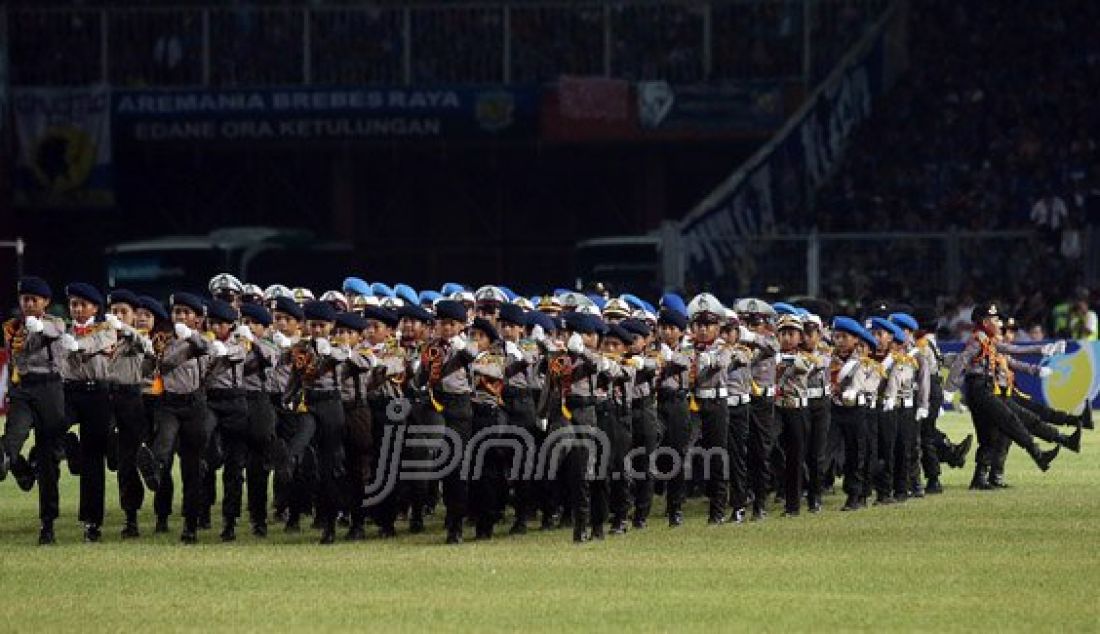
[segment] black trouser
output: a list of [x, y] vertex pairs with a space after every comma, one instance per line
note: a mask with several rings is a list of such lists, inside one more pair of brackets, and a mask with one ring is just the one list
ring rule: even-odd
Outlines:
[[[436, 411], [430, 400], [424, 394], [414, 393], [408, 396], [411, 404], [408, 417], [403, 421], [414, 425], [429, 428], [427, 431], [407, 432], [401, 453], [415, 463], [421, 463], [433, 459], [436, 455], [444, 420], [440, 412]], [[412, 476], [413, 473], [430, 469], [416, 466], [408, 469], [411, 477], [398, 481], [400, 496], [411, 508], [410, 519], [422, 517], [424, 509], [429, 503], [429, 492], [438, 482], [434, 480], [429, 480], [421, 475]]]
[[246, 475], [249, 517], [252, 524], [257, 525], [267, 524], [268, 489], [270, 476], [267, 461], [272, 443], [278, 442], [276, 435], [276, 412], [273, 396], [261, 391], [248, 391], [247, 395], [248, 445], [248, 455], [246, 467]]
[[750, 405], [747, 403], [740, 405], [728, 407], [728, 429], [727, 448], [729, 457], [730, 475], [730, 505], [735, 511], [747, 507], [750, 489], [747, 462], [747, 446], [751, 416]]
[[830, 436], [831, 414], [831, 402], [828, 396], [810, 399], [807, 411], [808, 422], [809, 426], [805, 444], [805, 463], [808, 490], [812, 500], [819, 501], [823, 492], [823, 483], [831, 462], [827, 447]]
[[286, 443], [290, 462], [291, 479], [287, 483], [277, 478], [274, 484], [275, 504], [278, 510], [288, 509], [292, 515], [300, 513], [310, 505], [314, 474], [306, 474], [304, 467], [306, 452], [311, 450], [311, 443], [316, 432], [317, 424], [313, 414], [307, 411], [290, 410], [282, 408], [276, 410], [277, 423], [276, 430], [278, 437]]
[[829, 422], [823, 455], [824, 467], [822, 482], [823, 491], [830, 489], [834, 486], [836, 480], [842, 477], [845, 473], [845, 439], [844, 434], [834, 419], [836, 407], [827, 395], [824, 399], [829, 410]]
[[370, 406], [360, 402], [343, 402], [345, 422], [344, 447], [347, 465], [346, 488], [345, 500], [349, 509], [353, 526], [362, 527], [366, 514], [364, 506], [366, 488], [370, 483], [374, 465], [375, 440], [372, 425], [373, 418]]
[[[370, 515], [378, 526], [383, 529], [393, 529], [398, 513], [398, 478], [400, 467], [402, 449], [397, 435], [401, 430], [397, 427], [404, 421], [397, 421], [390, 417], [388, 410], [392, 400], [384, 396], [373, 396], [368, 401], [371, 435], [369, 461], [373, 467], [373, 475], [372, 494], [370, 504], [363, 508], [363, 516]], [[362, 521], [361, 517], [353, 515], [354, 521], [358, 523]], [[387, 430], [391, 434], [387, 445], [385, 437]], [[359, 420], [356, 425], [361, 428], [363, 421]], [[383, 488], [375, 489], [379, 485]]]
[[345, 469], [343, 443], [345, 431], [344, 410], [336, 390], [321, 392], [306, 391], [306, 405], [316, 421], [315, 441], [317, 456], [317, 517], [324, 526], [333, 524], [342, 505]]
[[877, 411], [876, 433], [877, 437], [877, 458], [874, 468], [873, 476], [876, 494], [881, 498], [891, 497], [894, 483], [895, 462], [898, 431], [897, 412], [893, 410], [885, 412], [880, 405]]
[[[535, 403], [529, 389], [506, 387], [503, 393], [503, 410], [508, 424], [515, 427], [528, 437], [535, 438], [538, 433], [535, 414]], [[524, 444], [525, 450], [518, 458], [521, 469], [520, 478], [511, 481], [514, 492], [514, 501], [516, 520], [521, 522], [530, 519], [535, 513], [537, 502], [537, 489], [534, 482], [526, 477], [524, 466], [530, 461], [534, 461], [536, 457], [526, 455], [527, 444]], [[510, 466], [511, 462], [506, 460], [501, 467]]]
[[762, 510], [766, 508], [767, 495], [770, 488], [772, 444], [775, 438], [774, 423], [775, 410], [773, 397], [763, 396], [753, 396], [750, 405], [750, 414], [747, 447], [747, 464], [750, 489], [753, 495], [755, 509]]
[[865, 499], [869, 497], [873, 491], [875, 483], [875, 479], [878, 469], [878, 434], [880, 409], [873, 406], [864, 407], [863, 408], [863, 423], [862, 428], [866, 450], [864, 454], [864, 462], [860, 465], [861, 477], [863, 489], [860, 494], [861, 498]]
[[626, 456], [629, 452], [632, 441], [632, 434], [629, 408], [609, 400], [598, 402], [595, 409], [598, 429], [605, 435], [609, 442], [609, 455], [602, 455], [602, 445], [596, 459], [597, 468], [606, 466], [605, 477], [600, 477], [598, 472], [591, 484], [591, 524], [593, 528], [600, 527], [610, 518], [616, 521], [624, 521], [629, 511], [629, 481], [625, 473]]
[[575, 534], [582, 532], [587, 528], [591, 514], [592, 498], [590, 486], [596, 477], [594, 466], [595, 457], [590, 450], [590, 443], [594, 440], [597, 429], [597, 418], [595, 405], [588, 401], [583, 402], [573, 399], [567, 399], [567, 405], [571, 412], [569, 427], [574, 433], [568, 440], [571, 444], [566, 453], [564, 464], [568, 505], [572, 507]]
[[843, 490], [850, 497], [861, 497], [864, 493], [863, 466], [866, 462], [867, 446], [868, 437], [865, 429], [865, 419], [866, 409], [859, 406], [845, 406], [833, 404], [831, 415], [831, 425], [838, 430], [842, 438], [844, 454], [843, 462], [844, 470]]
[[1041, 420], [1052, 425], [1075, 427], [1081, 421], [1081, 417], [1056, 410], [1035, 399], [1029, 398], [1018, 391], [1014, 389], [1011, 400], [1018, 407], [1028, 411]]
[[103, 523], [105, 508], [105, 488], [106, 454], [112, 419], [112, 410], [109, 392], [105, 383], [90, 384], [72, 383], [65, 381], [65, 405], [66, 417], [70, 425], [74, 422], [79, 424], [79, 441], [81, 465], [80, 486], [79, 521], [99, 525]]
[[[468, 513], [469, 493], [469, 484], [463, 474], [464, 465], [462, 459], [443, 477], [443, 500], [446, 508], [445, 525], [448, 531], [461, 532], [462, 524]], [[434, 397], [445, 407], [442, 412], [445, 426], [456, 434], [461, 445], [457, 447], [451, 447], [452, 451], [465, 452], [472, 434], [473, 411], [469, 394], [451, 394], [436, 392]]]
[[653, 455], [661, 441], [662, 432], [654, 398], [648, 396], [634, 400], [631, 411], [632, 421], [632, 451], [635, 452], [632, 461], [632, 466], [635, 476], [634, 483], [634, 517], [635, 521], [647, 519], [651, 510], [654, 494], [654, 480], [652, 470]]
[[661, 445], [669, 449], [677, 458], [663, 456], [657, 460], [657, 470], [664, 477], [668, 477], [666, 489], [666, 507], [670, 514], [681, 510], [686, 496], [685, 480], [686, 456], [690, 437], [689, 416], [689, 401], [686, 392], [678, 390], [659, 390], [658, 395], [657, 408], [658, 416], [663, 423], [665, 432]]
[[160, 407], [156, 408], [154, 415], [157, 432], [152, 448], [162, 472], [171, 464], [172, 453], [178, 445], [183, 485], [183, 515], [189, 523], [197, 522], [200, 514], [208, 509], [203, 483], [204, 460], [209, 440], [208, 412], [206, 408], [205, 399], [200, 391], [189, 395], [165, 394]]
[[919, 437], [919, 428], [915, 418], [915, 410], [911, 407], [899, 407], [895, 412], [896, 432], [893, 479], [893, 490], [896, 497], [906, 498], [917, 484], [912, 478], [913, 473], [914, 453]]
[[941, 450], [945, 449], [944, 434], [936, 427], [943, 401], [943, 393], [942, 386], [938, 377], [934, 377], [930, 384], [928, 416], [918, 423], [920, 428], [920, 465], [926, 478], [930, 480], [937, 479], [941, 476]]
[[148, 433], [148, 424], [140, 385], [112, 386], [110, 393], [111, 406], [117, 432], [118, 450], [117, 477], [121, 509], [127, 513], [136, 513], [142, 506], [144, 499], [144, 487], [136, 467], [136, 458], [137, 452]]
[[993, 383], [987, 378], [971, 375], [965, 380], [964, 391], [967, 403], [970, 409], [979, 444], [975, 460], [980, 467], [987, 467], [993, 464], [999, 451], [999, 443], [997, 434], [1002, 434], [1026, 450], [1033, 459], [1037, 459], [1041, 452], [1028, 430], [1018, 417], [1007, 405], [1007, 399], [993, 395]]
[[[249, 425], [246, 396], [242, 390], [208, 390], [207, 406], [215, 422], [214, 432], [219, 437], [221, 451], [223, 496], [222, 505], [222, 515], [227, 524], [234, 522], [240, 517], [244, 477], [244, 469], [248, 461], [249, 445]], [[214, 480], [214, 471], [211, 464], [206, 473], [207, 482]]]
[[[792, 408], [776, 406], [776, 418], [780, 428], [780, 442], [785, 459], [783, 473], [783, 489], [786, 512], [797, 512], [800, 508], [807, 452], [806, 448], [810, 422], [806, 409], [797, 407]], [[811, 475], [811, 483], [819, 485], [818, 477]], [[811, 493], [816, 496], [815, 490], [811, 484]]]
[[4, 449], [13, 461], [19, 456], [32, 430], [35, 434], [35, 456], [34, 465], [39, 492], [39, 518], [45, 522], [51, 522], [57, 518], [59, 513], [58, 479], [60, 474], [59, 463], [61, 441], [68, 428], [65, 416], [65, 400], [61, 380], [54, 378], [43, 380], [24, 376], [21, 382], [12, 386], [9, 396], [9, 408], [3, 440]]
[[[157, 517], [163, 519], [171, 516], [174, 493], [174, 479], [173, 474], [174, 454], [177, 446], [168, 455], [168, 461], [160, 470], [159, 484], [153, 499], [154, 512]], [[143, 440], [152, 450], [157, 433], [156, 422], [156, 411], [162, 406], [163, 397], [159, 395], [143, 394], [142, 398], [147, 427]]]
[[706, 457], [704, 472], [707, 494], [709, 501], [709, 513], [711, 517], [724, 515], [728, 498], [729, 464], [727, 446], [729, 431], [729, 412], [725, 397], [709, 399], [697, 399], [701, 423], [701, 445]]
[[[1022, 404], [1029, 400], [1015, 397], [1001, 397], [1010, 411], [1017, 416], [1020, 421], [1032, 436], [1054, 443], [1061, 443], [1065, 438], [1051, 422], [1036, 414], [1036, 409], [1042, 413], [1043, 408], [1029, 409]], [[991, 474], [1003, 474], [1005, 464], [1012, 442], [1008, 437], [998, 432], [992, 440], [991, 459]]]
[[[559, 449], [569, 423], [560, 410], [560, 392], [555, 388], [548, 388], [554, 390], [547, 396], [545, 404], [546, 429], [536, 433], [540, 463], [536, 463], [536, 471], [538, 503], [543, 516], [543, 521], [547, 521], [560, 511], [568, 502], [567, 488], [568, 484], [568, 450]], [[542, 403], [541, 397], [534, 397], [535, 403]]]
[[469, 466], [469, 513], [475, 519], [478, 533], [491, 533], [494, 526], [500, 518], [500, 508], [507, 495], [507, 483], [504, 475], [505, 451], [502, 447], [482, 446], [482, 444], [492, 440], [497, 434], [485, 431], [500, 426], [506, 421], [506, 416], [497, 405], [477, 402], [471, 404], [472, 417], [471, 422], [472, 433], [479, 438], [477, 445], [469, 448], [465, 455], [474, 462]]

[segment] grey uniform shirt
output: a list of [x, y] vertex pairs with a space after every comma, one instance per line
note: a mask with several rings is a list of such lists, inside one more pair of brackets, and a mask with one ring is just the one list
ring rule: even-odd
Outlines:
[[692, 363], [692, 348], [686, 344], [681, 343], [681, 346], [673, 346], [673, 353], [671, 361], [667, 362], [659, 375], [657, 382], [658, 389], [686, 390], [688, 387], [689, 369]]
[[853, 351], [846, 355], [836, 352], [831, 356], [829, 366], [827, 370], [832, 402], [837, 405], [850, 407], [857, 405], [858, 401], [860, 370], [861, 364], [858, 355]]
[[779, 351], [778, 339], [773, 335], [754, 333], [752, 340], [745, 343], [756, 349], [756, 357], [752, 364], [752, 377], [756, 386], [761, 389], [771, 387], [776, 384], [776, 375], [777, 355]]
[[69, 333], [75, 337], [80, 348], [77, 352], [62, 349], [61, 375], [63, 379], [77, 381], [108, 381], [111, 376], [111, 366], [110, 355], [117, 341], [117, 332], [105, 323], [86, 326], [86, 334], [76, 335], [80, 330], [74, 325], [69, 328]]
[[752, 390], [752, 362], [754, 354], [750, 347], [740, 344], [736, 344], [730, 348], [734, 362], [728, 367], [726, 378], [726, 385], [731, 395], [740, 396], [750, 395]]
[[146, 353], [148, 338], [143, 334], [128, 326], [124, 326], [118, 333], [118, 341], [109, 358], [109, 371], [110, 380], [116, 384], [125, 386], [144, 385], [146, 376], [151, 373], [152, 366], [151, 359]]
[[[726, 378], [730, 367], [734, 362], [734, 354], [730, 347], [720, 337], [702, 350], [698, 344], [695, 347], [695, 356], [694, 363], [696, 376], [694, 388], [697, 393], [699, 390], [720, 388], [726, 386]], [[711, 362], [706, 364], [700, 363], [700, 353], [705, 353], [711, 358]]]
[[252, 345], [250, 350], [246, 353], [243, 368], [243, 378], [242, 385], [248, 392], [260, 392], [267, 391], [270, 371], [277, 365], [282, 352], [272, 340], [265, 338], [256, 338]]
[[186, 395], [192, 394], [200, 389], [203, 368], [205, 364], [200, 362], [202, 357], [209, 354], [212, 342], [197, 332], [193, 332], [189, 338], [174, 338], [166, 347], [159, 366], [166, 393]]
[[207, 375], [205, 379], [207, 387], [211, 389], [243, 389], [244, 364], [246, 355], [246, 345], [231, 336], [228, 340], [221, 342], [227, 347], [227, 354], [220, 357], [211, 357], [206, 371]]
[[795, 408], [803, 406], [807, 397], [807, 381], [809, 372], [815, 367], [815, 360], [810, 354], [802, 351], [788, 353], [781, 353], [776, 368], [776, 383], [777, 391], [776, 406], [786, 408]]
[[899, 353], [893, 353], [890, 357], [892, 364], [888, 375], [884, 392], [884, 398], [893, 401], [896, 407], [909, 407], [913, 405], [918, 367], [918, 362], [912, 357], [907, 354]]
[[820, 344], [811, 354], [814, 364], [807, 376], [807, 385], [809, 389], [822, 390], [823, 394], [831, 391], [831, 388], [828, 376], [828, 370], [831, 362], [832, 350], [828, 345]]

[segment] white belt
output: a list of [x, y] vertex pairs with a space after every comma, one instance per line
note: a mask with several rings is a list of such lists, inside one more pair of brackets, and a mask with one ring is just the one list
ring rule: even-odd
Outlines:
[[764, 397], [774, 397], [776, 393], [775, 386], [769, 386], [767, 387], [761, 388], [759, 396]]
[[727, 397], [727, 405], [733, 407], [743, 405], [750, 403], [751, 399], [750, 395], [746, 394], [735, 394]]
[[868, 399], [865, 394], [859, 393], [861, 394], [857, 394], [857, 398], [856, 402], [858, 406], [868, 406]]
[[914, 399], [913, 397], [909, 397], [904, 399], [903, 399], [902, 403], [903, 407], [908, 408], [912, 408], [914, 405]]
[[824, 397], [829, 395], [829, 390], [826, 388], [809, 388], [807, 391], [807, 397], [811, 399], [820, 398]]
[[780, 408], [797, 409], [808, 407], [808, 399], [804, 397], [798, 397], [800, 398], [793, 399], [781, 398], [777, 404]]
[[875, 396], [868, 396], [867, 399], [866, 405], [871, 408], [875, 408], [877, 404], [877, 397]]
[[728, 390], [725, 388], [709, 388], [707, 389], [696, 389], [695, 394], [696, 398], [704, 399], [725, 398], [728, 396]]

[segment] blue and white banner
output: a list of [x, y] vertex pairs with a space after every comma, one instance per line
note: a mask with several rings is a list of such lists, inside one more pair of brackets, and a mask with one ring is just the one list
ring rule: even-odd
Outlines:
[[780, 218], [791, 217], [807, 206], [806, 196], [825, 180], [839, 161], [852, 133], [871, 113], [873, 100], [886, 90], [893, 69], [887, 69], [887, 39], [891, 31], [886, 26], [894, 13], [890, 11], [860, 44], [856, 46], [772, 140], [762, 148], [694, 209], [682, 222], [681, 229], [687, 276], [692, 282], [701, 283], [736, 272], [752, 271], [756, 255], [753, 238], [776, 235]]

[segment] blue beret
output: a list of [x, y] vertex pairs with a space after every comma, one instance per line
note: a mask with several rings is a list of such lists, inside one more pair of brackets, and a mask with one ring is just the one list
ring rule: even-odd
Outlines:
[[379, 282], [375, 282], [371, 285], [371, 289], [374, 296], [382, 298], [385, 297], [396, 297], [394, 289], [383, 283]]
[[107, 305], [122, 303], [127, 304], [135, 309], [140, 307], [140, 300], [136, 293], [126, 289], [115, 289], [110, 291], [107, 297]]
[[870, 320], [871, 326], [871, 330], [883, 330], [891, 334], [896, 342], [903, 343], [907, 340], [904, 332], [898, 326], [886, 319], [881, 317], [872, 317]]
[[584, 334], [596, 334], [602, 331], [603, 327], [602, 321], [595, 316], [574, 311], [566, 314], [564, 317], [564, 325], [567, 330]]
[[622, 321], [620, 324], [624, 329], [633, 334], [642, 337], [646, 337], [650, 335], [650, 329], [647, 323], [639, 319], [630, 318]]
[[602, 295], [598, 295], [594, 293], [589, 293], [585, 296], [592, 301], [601, 312], [606, 305], [607, 301]]
[[808, 309], [800, 307], [795, 307], [796, 315], [803, 318], [808, 316], [812, 313]]
[[104, 297], [100, 291], [90, 284], [82, 282], [74, 282], [69, 284], [65, 288], [65, 294], [69, 297], [77, 297], [86, 300], [99, 306], [103, 306], [104, 302]]
[[25, 276], [20, 279], [17, 284], [17, 294], [24, 294], [33, 295], [48, 299], [52, 298], [52, 290], [49, 285], [44, 279], [34, 276]]
[[777, 315], [785, 315], [783, 314], [799, 316], [798, 309], [788, 303], [782, 302], [778, 302], [771, 304]]
[[466, 307], [463, 303], [456, 300], [441, 300], [435, 306], [437, 319], [450, 319], [465, 323], [467, 316], [467, 311]]
[[206, 314], [208, 318], [218, 320], [225, 322], [233, 322], [237, 320], [239, 316], [237, 309], [231, 304], [222, 300], [213, 299], [208, 302]]
[[889, 320], [902, 328], [905, 328], [914, 331], [919, 330], [919, 325], [915, 318], [908, 314], [904, 313], [894, 313], [889, 316]]
[[500, 337], [496, 329], [489, 320], [482, 317], [475, 317], [471, 326], [472, 329], [481, 331], [493, 342], [498, 341]]
[[652, 304], [645, 300], [641, 300], [641, 305], [643, 309], [647, 312], [655, 315], [657, 312], [655, 308]]
[[684, 301], [682, 297], [675, 293], [665, 293], [662, 297], [659, 303], [661, 307], [682, 315], [686, 317], [687, 313], [686, 303]]
[[557, 297], [563, 295], [573, 292], [571, 290], [563, 288], [554, 288], [553, 295]]
[[874, 336], [867, 328], [863, 328], [860, 336], [865, 343], [869, 346], [871, 350], [875, 350], [878, 346], [878, 341]]
[[444, 296], [449, 296], [457, 292], [461, 292], [465, 290], [464, 286], [460, 284], [452, 282], [448, 282], [443, 285], [440, 292]]
[[515, 301], [517, 294], [509, 288], [504, 286], [497, 286], [504, 294], [509, 302]]
[[153, 314], [155, 318], [164, 321], [168, 321], [170, 317], [168, 312], [160, 301], [150, 296], [139, 296], [139, 307], [148, 311]]
[[398, 308], [397, 313], [399, 319], [406, 318], [417, 320], [427, 323], [431, 323], [434, 319], [434, 315], [422, 306], [415, 304], [406, 304]]
[[335, 321], [335, 326], [359, 332], [367, 328], [368, 324], [366, 319], [354, 312], [340, 312], [336, 314]]
[[528, 322], [526, 312], [523, 308], [515, 304], [509, 303], [501, 304], [498, 315], [498, 320], [521, 326], [525, 326]]
[[273, 321], [271, 314], [266, 308], [259, 304], [249, 303], [242, 303], [240, 311], [242, 317], [247, 317], [264, 326], [270, 326]]
[[363, 308], [362, 315], [365, 320], [376, 320], [392, 328], [396, 326], [399, 320], [399, 316], [395, 311], [379, 306], [372, 306], [368, 305]]
[[419, 293], [418, 300], [418, 304], [431, 304], [442, 297], [440, 293], [432, 290], [424, 290]]
[[538, 295], [534, 295], [529, 298], [532, 304], [532, 305], [536, 306], [539, 304], [542, 299], [542, 297]]
[[354, 294], [366, 296], [372, 295], [371, 285], [359, 277], [348, 277], [343, 281], [342, 290], [345, 294]]
[[620, 296], [621, 299], [634, 309], [645, 310], [645, 302], [633, 294], [625, 293]]
[[173, 293], [169, 298], [169, 306], [181, 305], [190, 308], [200, 315], [204, 313], [206, 304], [202, 298], [194, 294], [185, 292]]
[[299, 321], [303, 321], [305, 317], [302, 308], [294, 301], [292, 297], [280, 296], [274, 300], [273, 312], [281, 312], [290, 316]]
[[659, 313], [658, 318], [658, 323], [672, 325], [682, 330], [686, 330], [688, 323], [687, 318], [685, 314], [672, 309], [666, 308]]
[[528, 315], [528, 325], [532, 326], [539, 325], [547, 333], [552, 333], [559, 329], [559, 324], [554, 318], [547, 314], [539, 311], [531, 311]]
[[636, 335], [625, 328], [618, 324], [609, 324], [606, 328], [606, 337], [614, 338], [618, 339], [624, 343], [629, 344], [634, 341]]
[[844, 332], [857, 337], [862, 337], [862, 334], [865, 330], [861, 324], [856, 320], [849, 317], [839, 316], [833, 319], [832, 327], [833, 331]]
[[306, 320], [325, 321], [334, 322], [336, 317], [336, 311], [329, 303], [313, 300], [305, 303], [302, 308]]
[[411, 287], [402, 283], [400, 283], [394, 286], [394, 292], [397, 297], [403, 300], [403, 302], [414, 304], [419, 303], [419, 298], [417, 292]]

